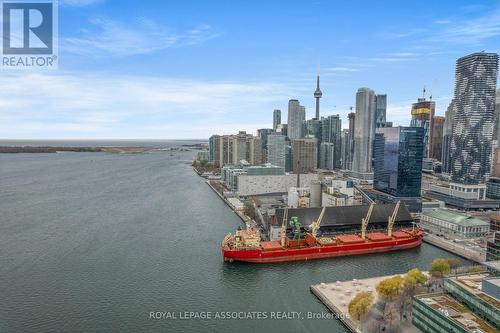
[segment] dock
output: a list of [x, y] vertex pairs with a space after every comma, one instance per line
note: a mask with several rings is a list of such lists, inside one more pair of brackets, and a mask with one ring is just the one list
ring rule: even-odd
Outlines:
[[477, 263], [482, 263], [486, 261], [486, 251], [480, 251], [464, 244], [454, 242], [432, 234], [426, 233], [424, 234], [423, 241], [445, 250], [451, 253], [469, 260], [473, 261]]
[[211, 189], [228, 205], [231, 209], [242, 221], [244, 224], [253, 221], [235, 206], [218, 191], [217, 190], [217, 189], [213, 187], [209, 180], [205, 181]]

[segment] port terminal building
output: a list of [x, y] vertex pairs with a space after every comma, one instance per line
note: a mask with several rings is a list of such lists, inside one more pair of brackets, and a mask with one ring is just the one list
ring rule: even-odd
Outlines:
[[[321, 234], [331, 234], [351, 232], [356, 232], [361, 230], [361, 221], [367, 214], [370, 205], [357, 205], [353, 206], [348, 206], [326, 207], [324, 216], [321, 222], [319, 232]], [[368, 231], [387, 230], [388, 218], [394, 211], [396, 204], [375, 204], [368, 226]], [[303, 228], [307, 228], [312, 222], [317, 220], [321, 212], [322, 208], [288, 208], [288, 218], [297, 217]], [[396, 217], [395, 225], [395, 229], [402, 228], [411, 228], [414, 223], [414, 219], [404, 204], [400, 208]], [[275, 216], [269, 216], [267, 220], [267, 226], [270, 231], [270, 235], [277, 234], [283, 222], [284, 209], [279, 208], [275, 210]]]
[[451, 239], [467, 239], [484, 237], [488, 235], [490, 231], [490, 222], [465, 214], [452, 211], [448, 209], [436, 208], [438, 209], [427, 210], [421, 213], [420, 225], [425, 231]]

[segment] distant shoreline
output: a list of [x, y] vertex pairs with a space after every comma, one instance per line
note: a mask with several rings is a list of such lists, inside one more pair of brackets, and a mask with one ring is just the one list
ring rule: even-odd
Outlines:
[[60, 146], [0, 146], [0, 153], [47, 153], [70, 152], [94, 152], [117, 153], [127, 153], [131, 154], [136, 153], [142, 153], [152, 151], [185, 151], [193, 149], [201, 150], [205, 146], [199, 142], [194, 144], [184, 144], [177, 147], [167, 147], [163, 148], [159, 147], [149, 147], [135, 146], [125, 147], [127, 146], [119, 147], [94, 147]]

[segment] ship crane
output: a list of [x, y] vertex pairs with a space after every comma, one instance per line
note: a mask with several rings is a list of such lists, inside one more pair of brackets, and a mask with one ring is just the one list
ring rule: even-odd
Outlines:
[[362, 219], [361, 234], [361, 238], [364, 240], [366, 237], [366, 233], [367, 227], [373, 211], [375, 204], [376, 203], [372, 202], [367, 213], [366, 217]]
[[319, 230], [321, 222], [324, 216], [326, 209], [326, 207], [323, 207], [319, 216], [318, 219], [309, 225], [310, 230], [311, 234], [315, 237], [317, 236], [317, 231]]
[[401, 203], [401, 201], [398, 201], [394, 210], [392, 216], [389, 216], [388, 225], [388, 234], [387, 232], [388, 237], [392, 237], [392, 230], [396, 220], [396, 217], [399, 211]]
[[285, 247], [286, 243], [286, 231], [287, 223], [288, 207], [286, 207], [284, 211], [283, 220], [281, 228], [281, 246], [284, 247]]

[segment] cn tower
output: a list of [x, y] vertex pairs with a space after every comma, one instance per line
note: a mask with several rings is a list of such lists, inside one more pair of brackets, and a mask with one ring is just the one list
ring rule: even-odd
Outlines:
[[320, 98], [322, 97], [322, 93], [320, 89], [320, 80], [319, 67], [318, 65], [317, 80], [317, 85], [316, 89], [314, 93], [314, 97], [316, 100], [316, 112], [315, 119], [318, 120], [320, 119]]

